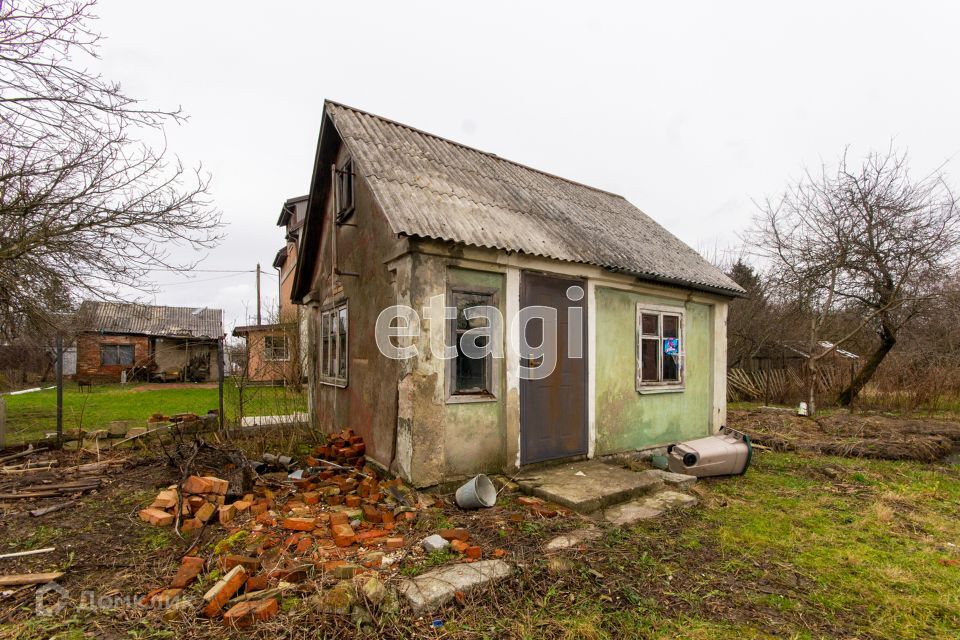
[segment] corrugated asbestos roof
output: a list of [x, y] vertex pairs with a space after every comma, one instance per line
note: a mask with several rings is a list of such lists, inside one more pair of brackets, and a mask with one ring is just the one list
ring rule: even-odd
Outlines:
[[395, 233], [450, 241], [475, 246], [508, 250], [624, 271], [644, 278], [737, 295], [744, 291], [723, 273], [623, 197], [560, 178], [343, 105], [327, 102], [326, 111], [355, 159], [355, 170], [366, 178]]
[[80, 329], [90, 331], [168, 337], [218, 338], [223, 335], [222, 324], [222, 310], [209, 308], [176, 307], [91, 301], [86, 301], [81, 304], [78, 314]]

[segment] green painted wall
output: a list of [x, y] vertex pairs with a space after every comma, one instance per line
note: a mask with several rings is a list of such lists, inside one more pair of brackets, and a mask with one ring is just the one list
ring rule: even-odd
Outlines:
[[704, 304], [686, 303], [685, 310], [686, 385], [683, 392], [643, 394], [636, 391], [636, 340], [635, 323], [637, 303], [660, 305], [676, 305], [677, 301], [614, 289], [597, 287], [595, 292], [596, 348], [596, 408], [597, 454], [601, 455], [662, 445], [708, 435], [712, 401], [712, 307]]

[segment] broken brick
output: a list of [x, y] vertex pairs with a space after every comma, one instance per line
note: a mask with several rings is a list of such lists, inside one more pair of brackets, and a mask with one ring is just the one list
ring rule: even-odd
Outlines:
[[264, 590], [269, 586], [269, 577], [265, 575], [255, 575], [249, 577], [244, 588], [245, 593]]
[[337, 546], [344, 547], [352, 545], [355, 540], [355, 535], [353, 529], [347, 524], [336, 524], [331, 527], [334, 541]]
[[244, 500], [240, 500], [233, 503], [233, 505], [238, 513], [243, 513], [250, 509], [252, 502]]
[[181, 532], [185, 533], [189, 533], [196, 530], [202, 529], [204, 524], [199, 518], [194, 517], [183, 520], [180, 527]]
[[170, 584], [171, 588], [176, 588], [183, 589], [193, 582], [199, 574], [203, 571], [205, 561], [201, 558], [192, 556], [186, 556], [181, 560], [181, 564]]
[[466, 529], [460, 528], [455, 528], [451, 529], [441, 529], [436, 533], [447, 541], [458, 540], [464, 542], [468, 541], [470, 538], [470, 534]]
[[388, 549], [397, 549], [405, 547], [405, 541], [403, 537], [391, 537], [386, 539], [386, 544]]
[[357, 495], [349, 495], [345, 497], [344, 502], [347, 507], [355, 508], [360, 506], [361, 502], [361, 497]]
[[242, 602], [235, 605], [223, 615], [223, 624], [230, 626], [239, 628], [249, 626], [258, 621], [263, 621], [268, 619], [274, 615], [279, 611], [279, 606], [278, 602], [274, 597], [261, 600], [255, 600]]
[[306, 505], [315, 505], [319, 503], [320, 495], [316, 492], [308, 492], [303, 494], [303, 500]]
[[450, 541], [450, 547], [456, 552], [460, 554], [464, 554], [466, 550], [471, 546], [466, 543], [458, 539], [454, 539]]
[[150, 506], [151, 508], [164, 509], [169, 509], [175, 507], [178, 502], [178, 494], [176, 489], [169, 489], [160, 492]]
[[464, 550], [464, 554], [467, 558], [474, 559], [480, 559], [482, 556], [482, 548], [479, 546], [473, 545], [475, 546], [469, 546]]
[[237, 566], [243, 566], [245, 570], [248, 574], [252, 574], [259, 570], [260, 564], [259, 558], [231, 554], [223, 557], [219, 560], [219, 565], [223, 571], [228, 571]]
[[364, 520], [374, 523], [380, 523], [382, 520], [380, 513], [374, 506], [365, 503], [362, 507], [363, 516]]
[[522, 505], [527, 506], [537, 506], [543, 504], [543, 500], [535, 497], [527, 496], [521, 496], [517, 498], [517, 502]]
[[232, 505], [226, 505], [219, 507], [218, 512], [218, 516], [220, 524], [226, 524], [232, 521], [236, 515], [236, 506]]

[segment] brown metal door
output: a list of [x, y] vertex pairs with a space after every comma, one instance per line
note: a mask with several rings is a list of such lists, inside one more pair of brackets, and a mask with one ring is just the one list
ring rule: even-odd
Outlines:
[[[585, 295], [575, 302], [567, 296], [568, 287], [575, 286], [586, 292], [585, 281], [553, 277], [524, 272], [521, 287], [521, 307], [536, 305], [555, 308], [557, 312], [557, 360], [555, 369], [548, 377], [537, 380], [521, 379], [521, 464], [586, 454], [588, 445], [586, 387], [586, 366], [587, 360]], [[582, 358], [571, 357], [568, 341], [569, 319], [568, 309], [580, 307], [582, 316]], [[543, 337], [543, 324], [537, 319], [526, 324], [527, 344], [535, 346], [541, 344]], [[520, 354], [525, 358], [530, 354]]]

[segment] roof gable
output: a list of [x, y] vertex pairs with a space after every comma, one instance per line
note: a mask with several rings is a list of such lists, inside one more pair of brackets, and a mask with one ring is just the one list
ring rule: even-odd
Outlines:
[[[367, 182], [394, 233], [525, 253], [560, 260], [584, 263], [633, 274], [641, 278], [737, 296], [744, 291], [713, 265], [621, 196], [567, 180], [344, 105], [327, 102], [317, 157], [319, 161], [327, 129], [334, 129], [355, 159], [355, 171]], [[305, 244], [318, 241], [310, 236], [310, 213]], [[295, 286], [294, 295], [303, 296], [302, 286]], [[315, 203], [311, 193], [311, 213]], [[315, 168], [315, 178], [322, 167]]]

